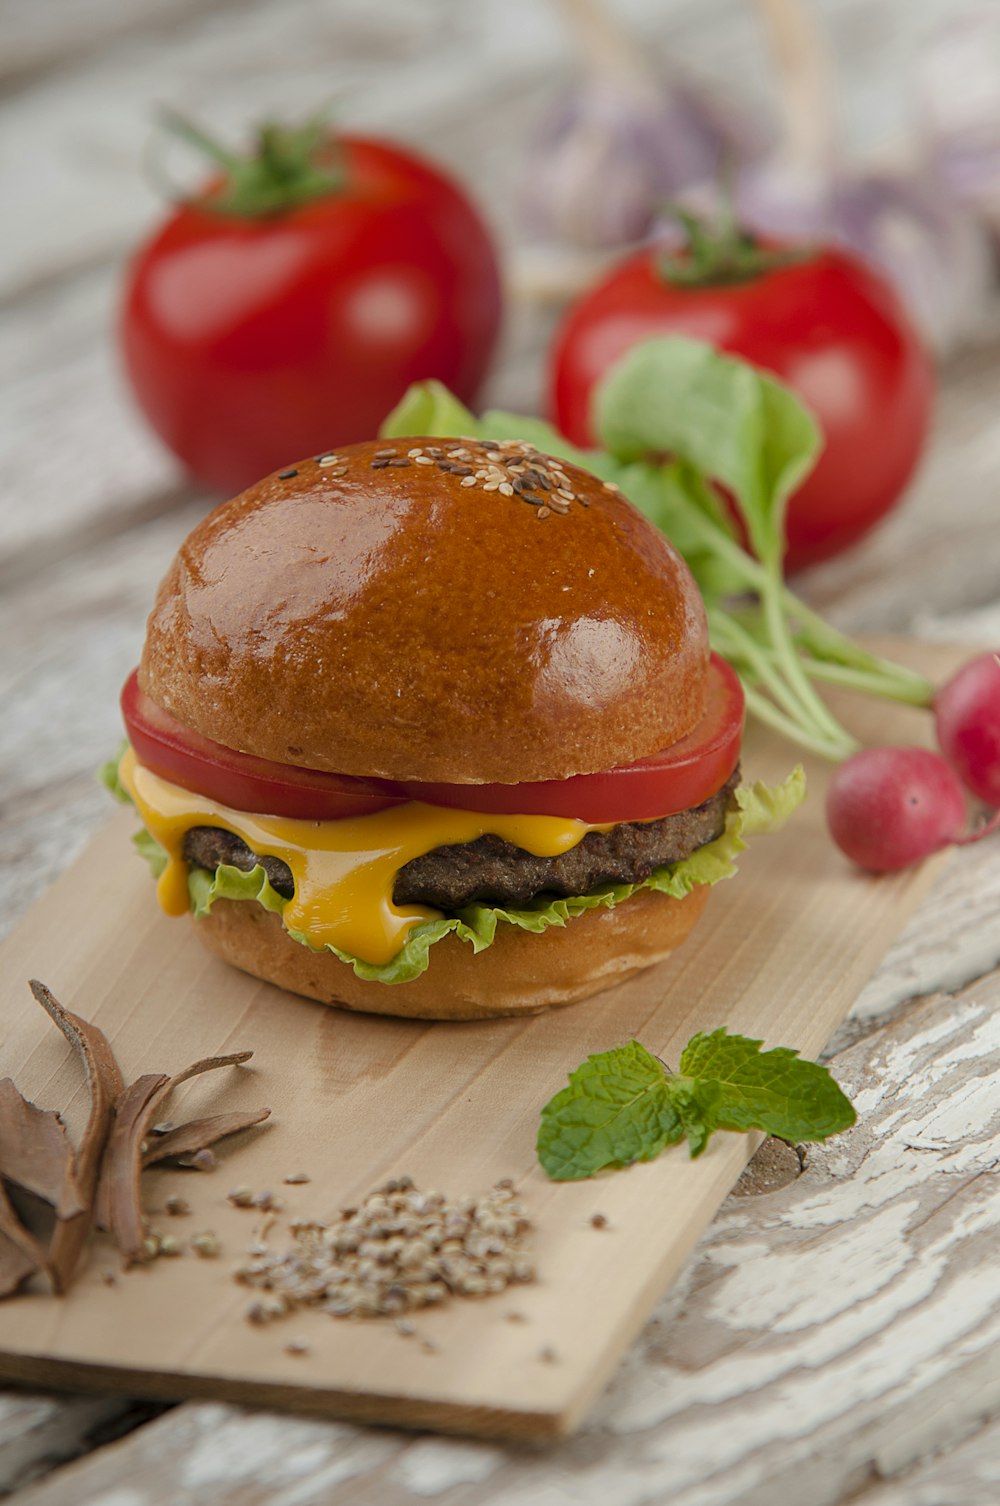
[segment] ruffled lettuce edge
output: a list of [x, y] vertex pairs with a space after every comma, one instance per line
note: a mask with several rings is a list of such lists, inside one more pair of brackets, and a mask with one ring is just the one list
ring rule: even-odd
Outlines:
[[[758, 783], [738, 787], [721, 835], [682, 861], [657, 869], [640, 884], [608, 885], [584, 895], [548, 899], [516, 910], [475, 904], [456, 913], [421, 923], [410, 932], [403, 947], [387, 964], [372, 964], [331, 945], [316, 948], [306, 934], [287, 927], [290, 938], [315, 950], [330, 950], [363, 980], [393, 984], [411, 981], [428, 969], [430, 948], [452, 932], [477, 953], [493, 944], [499, 926], [512, 925], [538, 934], [553, 926], [563, 927], [573, 918], [598, 907], [613, 908], [644, 888], [682, 899], [696, 886], [713, 885], [735, 875], [738, 855], [747, 848], [747, 837], [779, 829], [805, 797], [805, 775], [799, 766], [780, 785]], [[208, 914], [217, 900], [253, 901], [281, 916], [286, 902], [273, 888], [262, 865], [248, 872], [223, 864], [214, 873], [192, 868], [188, 880], [192, 912], [197, 919]], [[167, 855], [144, 828], [132, 840], [157, 877], [166, 865]], [[117, 797], [128, 799], [117, 778], [117, 762], [109, 761], [99, 775]]]

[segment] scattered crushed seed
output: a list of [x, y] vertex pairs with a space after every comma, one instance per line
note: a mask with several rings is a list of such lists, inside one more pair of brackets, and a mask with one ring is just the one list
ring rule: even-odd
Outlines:
[[149, 1133], [155, 1136], [163, 1136], [170, 1133], [177, 1128], [176, 1122], [167, 1120], [158, 1123], [151, 1126]]
[[165, 1210], [168, 1215], [175, 1216], [185, 1215], [190, 1213], [190, 1206], [184, 1198], [176, 1194], [170, 1194], [165, 1200]]
[[316, 463], [321, 467], [327, 467], [338, 463], [340, 458], [337, 454], [327, 453], [316, 457]]
[[395, 1319], [394, 1325], [397, 1331], [404, 1336], [413, 1336], [416, 1332], [416, 1327], [411, 1321], [405, 1318], [400, 1317]]
[[263, 1211], [279, 1211], [283, 1205], [280, 1200], [276, 1198], [271, 1190], [265, 1189], [252, 1196], [252, 1206]]
[[388, 467], [390, 462], [389, 458], [375, 458], [370, 463], [370, 469], [380, 469]]
[[386, 447], [375, 452], [375, 459], [393, 459], [399, 454], [395, 447]]
[[395, 457], [387, 461], [387, 465], [392, 468], [409, 468], [411, 464], [410, 460], [404, 457]]
[[296, 468], [289, 468], [278, 473], [278, 479], [290, 479], [297, 476], [298, 472]]
[[434, 1341], [428, 1338], [425, 1338], [420, 1341], [420, 1347], [423, 1352], [430, 1354], [439, 1352], [440, 1346]]
[[158, 1254], [161, 1256], [179, 1256], [181, 1253], [181, 1245], [179, 1240], [173, 1235], [164, 1235], [159, 1240], [159, 1247]]
[[305, 1355], [311, 1352], [311, 1346], [306, 1342], [302, 1340], [293, 1340], [285, 1345], [285, 1353], [291, 1356], [300, 1356]]
[[607, 1216], [600, 1212], [595, 1212], [592, 1216], [590, 1221], [592, 1226], [596, 1229], [602, 1229], [607, 1228], [609, 1222]]
[[399, 1177], [370, 1194], [357, 1208], [345, 1209], [333, 1223], [295, 1218], [289, 1226], [293, 1244], [284, 1252], [270, 1249], [259, 1235], [248, 1250], [249, 1260], [235, 1272], [235, 1280], [269, 1295], [247, 1308], [247, 1320], [256, 1324], [306, 1306], [319, 1306], [335, 1317], [391, 1316], [405, 1321], [406, 1313], [450, 1299], [499, 1293], [513, 1283], [533, 1281], [536, 1272], [520, 1241], [532, 1225], [509, 1183], [480, 1196], [449, 1200], [440, 1192], [416, 1189], [410, 1177]]
[[252, 1189], [246, 1185], [240, 1185], [230, 1190], [227, 1194], [227, 1201], [234, 1206], [248, 1208], [254, 1206], [254, 1195]]
[[415, 456], [414, 457], [414, 463], [420, 465], [433, 465], [435, 461], [428, 455], [420, 454]]
[[178, 1157], [177, 1165], [201, 1171], [210, 1171], [215, 1169], [218, 1163], [214, 1152], [208, 1148], [203, 1148], [188, 1156]]
[[190, 1241], [191, 1247], [200, 1258], [213, 1258], [218, 1256], [220, 1249], [219, 1240], [213, 1231], [203, 1231], [191, 1236]]
[[310, 1182], [311, 1178], [305, 1171], [298, 1171], [285, 1176], [283, 1180], [286, 1185], [296, 1185]]

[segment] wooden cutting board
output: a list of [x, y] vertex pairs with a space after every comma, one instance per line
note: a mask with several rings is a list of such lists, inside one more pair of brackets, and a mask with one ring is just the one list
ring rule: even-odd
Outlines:
[[[537, 1168], [533, 1148], [540, 1108], [586, 1055], [634, 1037], [671, 1063], [693, 1031], [721, 1026], [816, 1054], [847, 1014], [857, 993], [934, 879], [943, 858], [899, 877], [871, 879], [853, 870], [831, 845], [823, 824], [826, 767], [807, 759], [810, 798], [782, 834], [753, 841], [736, 879], [718, 886], [694, 935], [670, 961], [595, 999], [534, 1018], [465, 1024], [427, 1023], [348, 1014], [294, 998], [226, 967], [202, 949], [190, 924], [160, 915], [145, 868], [127, 841], [135, 817], [120, 811], [4, 945], [0, 973], [4, 1025], [0, 1069], [43, 1107], [67, 1106], [72, 1130], [86, 1111], [79, 1067], [26, 988], [27, 977], [40, 976], [66, 1005], [103, 1027], [126, 1074], [176, 1070], [200, 1056], [253, 1047], [254, 1063], [191, 1083], [176, 1098], [171, 1114], [271, 1105], [272, 1122], [223, 1146], [215, 1172], [151, 1169], [143, 1182], [154, 1223], [182, 1236], [211, 1227], [223, 1243], [220, 1260], [162, 1259], [107, 1282], [119, 1261], [108, 1240], [95, 1238], [85, 1272], [65, 1299], [30, 1291], [0, 1305], [0, 1375], [32, 1384], [113, 1389], [166, 1398], [209, 1396], [382, 1423], [519, 1438], [558, 1436], [577, 1426], [756, 1147], [754, 1137], [720, 1133], [696, 1163], [679, 1147], [650, 1163], [581, 1183], [552, 1185]], [[531, 1247], [540, 1278], [532, 1285], [414, 1315], [418, 1335], [405, 1337], [387, 1320], [340, 1320], [309, 1310], [260, 1329], [243, 1318], [250, 1293], [231, 1278], [252, 1236], [256, 1214], [229, 1206], [225, 1194], [236, 1182], [281, 1191], [286, 1217], [332, 1214], [394, 1174], [453, 1195], [476, 1194], [503, 1176], [514, 1176], [536, 1226]], [[910, 741], [927, 736], [926, 716], [854, 701], [852, 723], [867, 741]], [[790, 765], [788, 746], [765, 734], [749, 738], [743, 769], [748, 777], [782, 777]], [[917, 661], [936, 675], [964, 656], [953, 651], [921, 650]], [[169, 1219], [160, 1211], [169, 1192], [180, 1192], [192, 1206], [191, 1217]], [[308, 1171], [309, 1184], [283, 1187], [284, 1176]], [[285, 1353], [291, 1339], [308, 1343], [307, 1354]]]

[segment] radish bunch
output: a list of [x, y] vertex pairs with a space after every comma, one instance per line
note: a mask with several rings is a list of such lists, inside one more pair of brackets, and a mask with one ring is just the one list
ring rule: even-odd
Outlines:
[[[940, 754], [920, 747], [884, 747], [865, 749], [846, 760], [835, 773], [827, 797], [827, 821], [835, 841], [845, 854], [870, 872], [898, 871], [948, 845], [975, 842], [1000, 827], [1000, 656], [988, 652], [969, 662], [935, 694], [933, 709]], [[967, 831], [966, 789], [996, 812], [992, 818], [972, 831]]]

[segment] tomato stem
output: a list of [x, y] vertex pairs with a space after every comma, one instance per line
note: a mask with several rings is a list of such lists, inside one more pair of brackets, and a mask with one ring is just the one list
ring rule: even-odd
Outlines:
[[231, 151], [198, 125], [172, 108], [160, 111], [160, 125], [225, 170], [222, 179], [189, 201], [207, 211], [243, 218], [262, 218], [285, 212], [301, 204], [336, 193], [343, 187], [344, 171], [332, 138], [326, 112], [318, 113], [295, 128], [269, 121], [260, 124], [254, 148], [245, 154]]
[[681, 249], [662, 252], [657, 261], [657, 270], [663, 280], [676, 286], [703, 287], [731, 285], [754, 280], [782, 267], [794, 264], [811, 254], [810, 247], [778, 248], [763, 246], [754, 235], [739, 225], [731, 190], [726, 184], [719, 189], [720, 206], [714, 220], [676, 204], [663, 205], [662, 213], [679, 224], [685, 234]]

